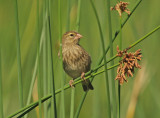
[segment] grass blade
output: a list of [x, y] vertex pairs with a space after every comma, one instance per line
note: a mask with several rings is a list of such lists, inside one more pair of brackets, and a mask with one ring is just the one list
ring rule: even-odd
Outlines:
[[[101, 26], [97, 11], [96, 10], [95, 6], [92, 0], [90, 0], [91, 2], [92, 7], [94, 11], [98, 25], [99, 30], [100, 34], [101, 44], [102, 42], [102, 48], [104, 60], [104, 63], [108, 62], [106, 60], [105, 51], [105, 47], [103, 35]], [[111, 117], [110, 104], [110, 94], [111, 96], [109, 86], [109, 81], [107, 69], [107, 65], [105, 63], [104, 69], [105, 67], [105, 71], [106, 85], [107, 98], [106, 103], [107, 101], [107, 111], [108, 109], [107, 113], [107, 117], [110, 118]]]
[[75, 88], [72, 88], [71, 91], [71, 101], [70, 114], [70, 118], [74, 118], [74, 106], [75, 94]]
[[[115, 83], [114, 79], [115, 75], [114, 73], [114, 69], [112, 69], [111, 72], [111, 79], [109, 79], [110, 91], [111, 95], [110, 93], [110, 101], [111, 99], [110, 103], [111, 101], [112, 110], [112, 114], [113, 118], [116, 118], [117, 116], [117, 111], [116, 98]], [[112, 36], [112, 25], [111, 20], [110, 5], [110, 0], [107, 0], [107, 8], [108, 20], [108, 24], [109, 38], [110, 53], [110, 57], [113, 57], [113, 51]], [[111, 66], [114, 65], [114, 61], [111, 61]]]
[[[58, 11], [59, 25], [59, 41], [61, 45], [60, 46], [60, 70], [62, 74], [61, 82], [61, 86], [63, 89], [65, 82], [65, 77], [63, 69], [63, 65], [62, 54], [62, 39], [61, 41], [62, 37], [62, 29], [61, 14], [61, 0], [58, 0]], [[65, 95], [64, 90], [62, 90], [61, 95], [61, 110], [62, 118], [65, 118]], [[69, 13], [67, 14], [69, 15]], [[69, 18], [69, 16], [67, 17]], [[69, 23], [69, 19], [68, 20]], [[68, 9], [69, 11], [69, 8]], [[69, 26], [68, 27], [69, 29]]]
[[42, 118], [42, 111], [41, 96], [41, 80], [42, 82], [40, 75], [40, 58], [39, 49], [40, 45], [39, 47], [40, 43], [40, 38], [39, 23], [39, 0], [37, 0], [37, 39], [38, 37], [37, 42], [37, 48], [38, 62], [38, 66], [37, 64], [38, 68], [37, 66], [38, 70], [37, 73], [38, 87], [38, 97], [39, 101], [38, 99], [39, 103], [39, 117]]
[[21, 109], [24, 105], [23, 104], [23, 91], [22, 76], [21, 61], [20, 45], [20, 40], [19, 31], [19, 27], [18, 12], [18, 5], [17, 0], [15, 0], [15, 14], [16, 28], [16, 35], [17, 49], [17, 57], [18, 71], [18, 85], [19, 93], [20, 105]]
[[4, 114], [3, 116], [3, 99], [2, 86], [2, 75], [1, 62], [1, 46], [0, 48], [0, 117], [3, 118]]
[[[118, 118], [120, 118], [120, 107], [121, 103], [120, 105], [121, 97], [120, 99], [121, 92], [120, 94], [121, 90], [120, 82], [118, 82]], [[122, 50], [122, 27], [121, 29], [122, 22], [122, 18], [120, 16], [120, 36], [119, 45], [119, 49]], [[120, 60], [121, 60], [121, 59], [120, 58]]]
[[[47, 14], [46, 9], [46, 3], [45, 2], [47, 1], [44, 0], [43, 3], [43, 25], [44, 31], [42, 29], [42, 34], [44, 32], [45, 36], [44, 35], [43, 49], [43, 96], [46, 96], [47, 94], [47, 43], [46, 28], [46, 18]], [[44, 103], [44, 117], [47, 118], [47, 103]]]
[[49, 35], [49, 52], [50, 56], [49, 54], [50, 58], [50, 62], [51, 76], [50, 80], [51, 84], [51, 91], [52, 95], [51, 102], [51, 107], [53, 110], [51, 111], [54, 111], [54, 117], [57, 118], [57, 111], [56, 104], [55, 89], [54, 74], [54, 68], [52, 67], [54, 67], [53, 63], [54, 65], [53, 60], [52, 46], [52, 42], [51, 29], [51, 24], [50, 20], [51, 16], [50, 18], [51, 14], [51, 9], [50, 4], [51, 6], [50, 0], [49, 1], [49, 2], [48, 8], [49, 7], [48, 11], [49, 9], [48, 13], [49, 17], [48, 15], [48, 21]]

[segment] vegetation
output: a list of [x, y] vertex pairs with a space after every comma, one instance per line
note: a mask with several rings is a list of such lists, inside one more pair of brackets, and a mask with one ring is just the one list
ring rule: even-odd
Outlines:
[[[143, 1], [141, 0], [120, 2], [108, 0], [69, 0], [65, 1], [47, 0], [29, 0], [25, 1], [13, 0], [0, 1], [0, 34], [1, 38], [0, 43], [0, 118], [7, 117], [17, 117], [34, 118], [38, 117], [43, 118], [51, 118], [55, 117], [62, 118], [89, 118], [103, 118], [108, 117], [117, 118], [141, 118], [160, 117], [159, 90], [159, 79], [160, 75], [158, 71], [160, 65], [158, 60], [160, 56], [157, 52], [159, 48], [159, 31], [160, 27], [159, 20], [160, 17], [158, 8], [159, 0], [151, 1], [147, 0]], [[91, 80], [94, 87], [93, 91], [84, 92], [81, 85], [81, 81], [80, 77], [75, 80], [75, 89], [71, 88], [68, 83], [71, 78], [64, 73], [62, 65], [61, 46], [61, 40], [62, 36], [65, 32], [72, 30], [76, 31], [83, 35], [80, 43], [90, 55], [92, 59], [92, 70], [85, 74], [86, 78]], [[135, 70], [126, 71], [122, 74], [128, 74], [127, 82], [120, 82], [126, 79], [121, 75], [120, 79], [115, 69], [119, 68], [118, 73], [119, 75], [125, 63], [130, 64], [127, 57], [131, 57], [134, 64], [132, 66]], [[117, 6], [123, 3], [123, 9], [121, 9]], [[57, 56], [60, 49], [60, 58]], [[129, 55], [129, 52], [136, 52]], [[138, 59], [133, 61], [136, 57], [141, 59]], [[141, 60], [137, 64], [137, 60]], [[141, 69], [135, 69], [141, 67]], [[143, 57], [141, 57], [141, 52]]]

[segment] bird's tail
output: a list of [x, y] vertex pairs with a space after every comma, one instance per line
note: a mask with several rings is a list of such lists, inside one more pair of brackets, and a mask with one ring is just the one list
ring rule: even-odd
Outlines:
[[94, 89], [89, 79], [88, 79], [84, 81], [82, 81], [82, 85], [83, 89], [85, 92], [89, 90], [89, 89], [92, 90]]

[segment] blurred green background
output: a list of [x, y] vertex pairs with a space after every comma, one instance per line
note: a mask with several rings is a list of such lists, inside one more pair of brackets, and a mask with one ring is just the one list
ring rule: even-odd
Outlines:
[[[131, 49], [131, 51], [135, 51], [141, 47], [143, 58], [141, 62], [142, 68], [141, 70], [136, 71], [133, 78], [129, 78], [129, 83], [124, 83], [121, 87], [121, 118], [125, 118], [129, 114], [134, 114], [134, 118], [160, 118], [160, 104], [159, 100], [160, 96], [159, 92], [160, 88], [160, 74], [159, 69], [160, 63], [159, 61], [160, 55], [159, 51], [160, 47], [160, 31], [157, 31], [152, 35], [138, 45]], [[2, 63], [3, 101], [4, 115], [5, 117], [17, 111], [20, 107], [18, 93], [18, 80], [16, 42], [16, 28], [14, 0], [0, 0], [0, 40]], [[36, 0], [18, 0], [18, 5], [19, 27], [21, 43], [21, 54], [23, 87], [24, 103], [25, 105], [27, 98], [30, 84], [33, 73], [37, 50], [36, 14]], [[124, 49], [146, 34], [155, 28], [160, 25], [159, 0], [142, 0], [142, 2], [128, 21], [122, 30], [123, 44]], [[89, 0], [82, 0], [81, 8], [79, 33], [85, 37], [81, 39], [80, 43], [92, 57], [92, 68], [96, 67], [100, 56], [102, 55], [101, 44], [99, 30], [91, 4]], [[93, 82], [94, 90], [89, 92], [80, 113], [80, 118], [105, 118], [107, 113], [106, 104], [106, 94], [105, 79], [103, 74], [96, 76]], [[54, 67], [56, 90], [61, 87], [62, 69], [61, 71], [60, 62], [58, 56], [59, 44], [58, 5], [57, 0], [51, 0], [51, 27], [53, 52], [54, 60], [53, 58]], [[61, 11], [62, 33], [66, 33], [69, 24], [70, 30], [76, 30], [77, 6], [77, 0], [70, 0], [70, 22], [67, 21], [68, 0], [64, 1], [61, 1]], [[105, 46], [108, 46], [109, 42], [108, 38], [107, 6], [106, 0], [94, 0], [103, 31], [105, 42]], [[117, 11], [111, 11], [112, 19], [112, 30], [113, 36], [119, 28], [119, 17]], [[76, 85], [75, 100], [75, 111], [81, 99], [83, 92], [81, 84]], [[70, 89], [65, 90], [65, 104], [66, 118], [68, 118], [70, 111]], [[40, 32], [43, 27], [43, 1], [40, 0]], [[60, 108], [60, 94], [56, 95], [57, 101], [58, 117], [61, 113]], [[137, 1], [138, 0], [129, 0], [129, 9], [133, 8]], [[29, 117], [33, 118], [37, 117], [35, 109], [29, 113]], [[116, 47], [119, 43], [118, 36], [114, 43], [114, 54], [116, 54]], [[118, 2], [115, 0], [111, 0], [111, 6], [113, 6]], [[66, 74], [66, 83], [68, 83], [70, 79]], [[121, 19], [123, 19], [127, 16], [124, 12]], [[41, 63], [42, 61], [42, 53], [41, 55]], [[117, 63], [118, 59], [114, 61]], [[117, 81], [115, 81], [116, 85], [117, 87]]]

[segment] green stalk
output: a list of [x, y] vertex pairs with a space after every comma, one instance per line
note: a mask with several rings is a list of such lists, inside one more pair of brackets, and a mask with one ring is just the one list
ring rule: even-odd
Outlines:
[[[67, 2], [68, 6], [67, 4], [68, 7], [67, 12], [67, 18], [66, 31], [70, 31], [70, 9], [71, 5], [69, 4], [71, 4], [70, 0], [68, 0]], [[64, 102], [61, 107], [62, 107], [62, 110], [64, 114], [62, 114], [63, 116], [63, 118], [65, 118], [65, 106], [63, 106], [64, 104]], [[74, 99], [74, 95], [71, 95], [71, 103], [72, 101], [73, 103], [71, 105], [71, 106], [74, 105], [73, 102], [74, 103]], [[65, 80], [66, 78], [65, 79], [65, 74], [63, 73], [64, 82], [63, 80], [62, 83], [63, 86], [61, 87], [64, 87]], [[62, 100], [61, 98], [62, 102], [65, 100], [63, 100], [64, 96], [64, 89], [63, 92], [61, 96], [62, 96]], [[73, 91], [72, 89], [71, 94], [73, 94], [72, 90]], [[61, 41], [61, 43], [62, 43], [62, 42]], [[61, 61], [62, 61], [62, 60], [61, 59]], [[73, 107], [74, 107], [75, 106], [73, 106]], [[71, 108], [70, 109], [71, 111]], [[70, 112], [70, 114], [71, 114], [71, 113]]]
[[81, 5], [81, 0], [78, 0], [78, 6], [77, 13], [76, 26], [76, 31], [79, 31], [80, 21], [80, 17]]
[[[116, 118], [117, 116], [117, 112], [116, 97], [115, 84], [114, 77], [115, 79], [114, 69], [112, 69], [111, 72], [111, 79], [109, 79], [110, 91], [111, 92], [110, 97], [112, 109], [112, 114], [113, 118]], [[110, 5], [110, 0], [107, 0], [107, 7], [108, 21], [108, 25], [109, 39], [110, 53], [110, 57], [113, 57], [113, 50], [112, 35], [112, 25], [111, 20]], [[114, 61], [111, 61], [111, 66], [114, 65]]]
[[1, 62], [1, 46], [0, 48], [0, 118], [3, 118], [4, 117], [3, 110], [3, 99], [2, 86], [2, 75]]
[[[62, 39], [61, 41], [62, 37], [62, 29], [61, 14], [61, 0], [58, 0], [58, 11], [59, 25], [59, 35], [60, 49], [60, 65], [61, 63], [60, 67], [62, 67], [60, 69], [62, 74], [61, 83], [61, 87], [63, 88], [65, 84], [65, 77], [63, 69], [63, 65], [62, 54]], [[61, 110], [62, 118], [65, 118], [65, 95], [64, 90], [62, 90], [61, 95]], [[69, 13], [68, 14], [69, 16]]]
[[155, 32], [160, 29], [160, 24], [159, 26], [144, 36], [132, 44], [131, 44], [129, 48], [132, 48], [141, 42]]
[[[79, 105], [75, 114], [74, 118], [78, 118], [80, 113], [80, 111], [83, 105], [85, 99], [88, 92], [85, 92], [83, 95]], [[93, 78], [93, 77], [92, 76], [92, 78]]]
[[71, 101], [70, 114], [70, 118], [74, 118], [74, 106], [75, 94], [75, 88], [72, 88], [71, 91]]
[[[50, 83], [51, 79], [50, 81], [51, 77], [51, 69], [50, 64], [51, 66], [50, 52], [50, 45], [49, 47], [50, 43], [49, 34], [46, 35], [48, 35], [47, 39], [47, 43], [48, 49], [47, 47], [48, 53], [47, 52], [48, 56], [48, 73], [47, 71], [48, 77], [47, 76], [48, 86], [48, 93], [51, 93], [51, 83], [50, 85], [51, 81]], [[49, 100], [47, 104], [47, 108], [48, 114], [47, 112], [48, 118], [52, 117], [51, 116], [51, 100]], [[47, 32], [49, 32], [49, 28], [47, 24]], [[48, 22], [47, 21], [47, 23], [48, 23]], [[53, 109], [52, 110], [53, 112]]]
[[[65, 93], [63, 89], [61, 93], [61, 111], [63, 111], [61, 113], [62, 114], [62, 118], [65, 118]], [[62, 76], [63, 76], [61, 80], [61, 86], [62, 88], [65, 86], [65, 75], [64, 75], [64, 72]], [[63, 71], [62, 71], [63, 72]]]
[[67, 18], [66, 31], [69, 31], [70, 29], [70, 8], [71, 4], [70, 6], [71, 2], [72, 1], [68, 0], [67, 2], [68, 6], [67, 4], [68, 7], [67, 12]]
[[[50, 18], [49, 14], [50, 16], [49, 11], [49, 0], [46, 0], [46, 10], [47, 14], [46, 12], [47, 16], [47, 20], [46, 29], [47, 45], [47, 58], [48, 56], [47, 62], [48, 60], [47, 67], [48, 65], [47, 69], [48, 67], [47, 78], [48, 86], [47, 90], [48, 88], [47, 92], [50, 93], [51, 93], [51, 83], [50, 85], [51, 81], [51, 77], [52, 79], [51, 74], [51, 66], [50, 68], [51, 64], [50, 49], [50, 39], [48, 38], [50, 38], [49, 34], [50, 36], [49, 31], [49, 18]], [[53, 111], [53, 106], [51, 110], [51, 100], [48, 100], [47, 105], [47, 118], [51, 118], [51, 111]]]
[[122, 50], [122, 27], [121, 29], [122, 18], [120, 16], [120, 36], [119, 45], [119, 49]]
[[[130, 49], [138, 44], [142, 41], [144, 40], [155, 32], [160, 29], [160, 24], [158, 27], [154, 29], [150, 32], [138, 40], [132, 44], [131, 44], [129, 49]], [[33, 102], [35, 103], [30, 103], [32, 104], [28, 105], [14, 113], [10, 115], [9, 114], [9, 118], [10, 118], [26, 110], [26, 109], [30, 109], [32, 107], [36, 107], [38, 104], [38, 102]], [[89, 78], [97, 75], [105, 71], [106, 70], [101, 70], [103, 71], [100, 71], [96, 73], [92, 72], [93, 73], [89, 72], [85, 74], [92, 73], [86, 77], [86, 79], [90, 79]], [[57, 94], [61, 92], [63, 88], [65, 90], [71, 87], [70, 86], [68, 83], [65, 87], [60, 89], [56, 90], [55, 94]], [[44, 97], [40, 100], [43, 102], [47, 100], [52, 97], [51, 93], [50, 95]], [[82, 78], [78, 77], [75, 82], [74, 84], [73, 82], [73, 85], [77, 84], [81, 82], [81, 79]], [[109, 70], [113, 68], [118, 66], [120, 64], [117, 64], [113, 66], [107, 69]], [[114, 58], [112, 56], [112, 58], [110, 60]]]
[[18, 9], [17, 0], [15, 0], [15, 14], [16, 28], [16, 35], [17, 49], [17, 57], [18, 71], [18, 83], [19, 93], [20, 105], [21, 109], [24, 105], [23, 104], [23, 91], [22, 76], [21, 61], [20, 45], [20, 41], [19, 30], [19, 26], [18, 13]]
[[[121, 93], [120, 95], [121, 88], [119, 80], [118, 82], [118, 118], [120, 118], [120, 97]], [[119, 49], [122, 50], [122, 30], [121, 26], [122, 22], [122, 18], [120, 16], [120, 38], [119, 45]], [[120, 58], [119, 60], [121, 60]]]
[[38, 86], [38, 97], [39, 101], [38, 99], [39, 103], [39, 117], [42, 118], [42, 112], [41, 97], [41, 84], [40, 69], [40, 56], [39, 51], [40, 45], [39, 47], [40, 43], [40, 38], [39, 23], [39, 0], [37, 0], [37, 38], [38, 36], [37, 44], [37, 48], [38, 62], [38, 70], [37, 74]]
[[[50, 49], [49, 48], [50, 55], [50, 59], [51, 63], [50, 61], [51, 65], [50, 64], [51, 68], [50, 67], [51, 71], [51, 76], [50, 80], [51, 84], [50, 82], [51, 86], [51, 91], [52, 95], [51, 102], [51, 107], [54, 111], [54, 117], [57, 118], [56, 102], [55, 93], [55, 89], [54, 76], [53, 62], [52, 48], [52, 43], [51, 34], [51, 30], [49, 27], [50, 31], [49, 29], [50, 39], [49, 37], [50, 41], [49, 39], [50, 43], [49, 41], [50, 45], [49, 47]], [[50, 28], [50, 23], [49, 26]]]
[[51, 30], [50, 18], [50, 16], [48, 20], [50, 21], [48, 21], [49, 25], [48, 23], [49, 27], [49, 42], [50, 40], [49, 45], [50, 43], [49, 47], [50, 49], [49, 50], [50, 56], [50, 60], [51, 66], [50, 64], [51, 68], [51, 76], [50, 81], [51, 79], [50, 83], [51, 81], [50, 85], [51, 83], [51, 91], [52, 95], [51, 102], [51, 107], [53, 110], [51, 111], [54, 111], [54, 117], [57, 118], [57, 114], [56, 103], [55, 90], [54, 75], [54, 70], [53, 66], [54, 68], [53, 63], [54, 65], [53, 61], [52, 46]]
[[[43, 2], [43, 25], [44, 31], [43, 31], [45, 35], [44, 37], [43, 48], [43, 88], [44, 86], [43, 91], [44, 94], [42, 95], [46, 96], [47, 94], [47, 45], [46, 30], [46, 19], [45, 21], [46, 17], [46, 13], [47, 15], [46, 8], [45, 0]], [[47, 118], [47, 103], [44, 103], [44, 117]]]
[[[94, 4], [92, 0], [90, 0], [91, 2], [92, 7], [95, 14], [98, 25], [99, 30], [101, 39], [102, 47], [103, 54], [104, 58], [104, 63], [108, 62], [106, 61], [105, 50], [105, 46], [103, 34], [100, 22], [97, 11]], [[110, 118], [111, 116], [110, 101], [110, 94], [111, 96], [110, 91], [111, 93], [109, 86], [109, 81], [107, 68], [107, 64], [105, 64], [104, 67], [106, 71], [105, 71], [106, 85], [107, 98], [106, 103], [107, 101], [107, 117]]]

